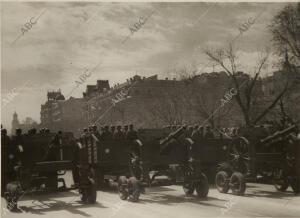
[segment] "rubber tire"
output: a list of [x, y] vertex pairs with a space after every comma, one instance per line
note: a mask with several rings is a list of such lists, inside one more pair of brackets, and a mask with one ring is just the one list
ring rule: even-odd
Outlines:
[[285, 182], [282, 184], [277, 184], [275, 180], [273, 180], [273, 184], [277, 191], [283, 192], [287, 190], [289, 185], [288, 180], [282, 180]]
[[119, 196], [121, 200], [126, 200], [128, 197], [128, 190], [127, 192], [126, 188], [124, 188], [125, 184], [126, 186], [128, 185], [127, 178], [124, 176], [120, 176], [118, 180], [118, 188]]
[[186, 195], [188, 196], [193, 195], [194, 191], [195, 191], [195, 187], [193, 183], [184, 183], [183, 185], [183, 189]]
[[207, 177], [202, 173], [200, 181], [198, 181], [195, 185], [195, 187], [198, 197], [203, 198], [207, 197], [209, 190], [209, 183]]
[[[220, 193], [227, 193], [230, 187], [229, 184], [229, 178], [230, 178], [227, 172], [225, 171], [221, 171], [217, 173], [215, 177], [215, 183], [216, 187]], [[221, 179], [223, 183], [225, 183], [226, 180], [228, 180], [227, 184], [223, 184], [224, 185], [219, 184], [220, 182]]]
[[231, 177], [230, 180], [230, 184], [232, 184], [237, 181], [238, 183], [238, 188], [231, 187], [232, 193], [232, 194], [237, 195], [244, 195], [246, 189], [246, 185], [245, 178], [243, 174], [239, 172], [234, 172]]
[[139, 180], [136, 179], [136, 177], [130, 177], [128, 180], [129, 199], [129, 200], [133, 202], [137, 202], [139, 200], [140, 192], [140, 187]]

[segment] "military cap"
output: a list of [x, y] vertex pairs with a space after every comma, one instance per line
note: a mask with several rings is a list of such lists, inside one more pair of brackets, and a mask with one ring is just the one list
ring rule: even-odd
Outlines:
[[107, 130], [109, 129], [109, 126], [107, 125], [103, 128]]
[[111, 126], [111, 130], [115, 130], [115, 126]]
[[117, 129], [120, 130], [121, 128], [120, 124], [119, 126], [118, 124]]

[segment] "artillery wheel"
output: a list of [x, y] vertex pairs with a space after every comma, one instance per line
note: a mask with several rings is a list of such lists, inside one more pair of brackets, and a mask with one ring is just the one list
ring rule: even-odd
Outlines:
[[139, 181], [135, 178], [137, 177], [130, 177], [128, 180], [129, 199], [130, 200], [134, 202], [137, 202], [139, 198], [140, 194], [140, 189], [139, 185], [140, 187]]
[[276, 189], [277, 190], [282, 192], [286, 191], [289, 185], [289, 183], [287, 179], [283, 178], [283, 170], [281, 169], [274, 169], [273, 172], [273, 182], [274, 186]]
[[232, 192], [235, 195], [244, 195], [246, 189], [246, 185], [244, 175], [239, 172], [234, 172], [231, 177], [230, 180], [230, 184]]
[[285, 179], [281, 179], [283, 180], [273, 180], [274, 188], [275, 186], [276, 190], [283, 192], [286, 191], [289, 185], [288, 181]]
[[248, 140], [244, 137], [239, 137], [235, 139], [234, 139], [232, 143], [229, 147], [230, 162], [232, 162], [234, 168], [243, 173], [247, 173], [249, 167], [248, 167], [250, 159], [249, 155], [249, 151], [250, 147], [249, 146], [250, 144]]
[[224, 171], [221, 171], [216, 174], [215, 181], [216, 187], [220, 193], [227, 193], [230, 187], [229, 184], [229, 177], [228, 173]]
[[189, 182], [185, 182], [183, 185], [183, 189], [186, 195], [189, 196], [193, 194], [195, 189], [195, 187], [193, 183], [191, 182], [187, 183]]
[[199, 197], [204, 198], [202, 197], [207, 197], [209, 190], [209, 183], [207, 177], [202, 172], [201, 177], [201, 179], [195, 183], [195, 188], [197, 193]]
[[127, 187], [128, 183], [127, 182], [127, 178], [124, 176], [120, 176], [118, 180], [118, 189], [119, 195], [121, 200], [126, 200], [128, 197], [128, 192]]

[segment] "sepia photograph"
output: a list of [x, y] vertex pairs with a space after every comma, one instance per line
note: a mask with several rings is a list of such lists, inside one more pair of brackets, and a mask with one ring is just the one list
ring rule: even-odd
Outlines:
[[141, 0], [137, 1], [49, 1], [1, 1], [1, 218], [80, 218], [84, 217], [123, 218], [162, 218], [241, 217], [245, 218], [264, 217], [300, 217], [300, 0], [280, 1], [184, 1]]

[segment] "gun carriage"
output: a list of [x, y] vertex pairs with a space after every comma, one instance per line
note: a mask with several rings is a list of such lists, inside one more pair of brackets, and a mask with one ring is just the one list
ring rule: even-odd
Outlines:
[[215, 179], [217, 189], [222, 193], [227, 193], [231, 189], [233, 194], [238, 195], [244, 195], [246, 188], [246, 182], [255, 182], [259, 176], [268, 177], [272, 180], [276, 189], [280, 191], [284, 191], [288, 188], [289, 184], [295, 193], [299, 193], [299, 178], [296, 171], [296, 150], [299, 145], [299, 142], [296, 137], [298, 133], [297, 127], [294, 125], [281, 130], [267, 136], [263, 133], [264, 129], [262, 127], [246, 129], [244, 136], [233, 138], [229, 143], [223, 145], [228, 147], [227, 152], [227, 160], [223, 162], [219, 165]]
[[179, 140], [179, 136], [183, 134], [183, 127], [172, 133], [165, 129], [142, 129], [138, 130], [138, 140], [121, 139], [105, 140], [100, 140], [99, 145], [98, 161], [97, 165], [98, 183], [100, 186], [108, 179], [115, 182], [118, 188], [120, 198], [124, 200], [128, 198], [133, 201], [138, 201], [142, 188], [153, 185], [157, 176], [163, 175], [168, 177], [168, 182], [163, 185], [170, 185], [176, 183], [176, 172], [172, 166], [178, 166], [184, 174], [184, 191], [190, 195], [196, 189], [199, 196], [204, 197], [208, 194], [208, 184], [206, 176], [194, 166], [199, 162], [189, 157], [188, 150], [193, 145], [193, 141], [190, 139]]
[[[16, 180], [8, 182], [4, 195], [7, 202], [7, 207], [10, 211], [17, 207], [17, 202], [21, 196], [31, 193], [65, 191], [77, 189], [82, 195], [82, 199], [88, 203], [95, 203], [96, 199], [96, 195], [95, 174], [87, 161], [83, 161], [79, 156], [78, 150], [72, 133], [62, 133], [59, 142], [59, 146], [52, 145], [52, 141], [55, 136], [54, 133], [41, 133], [33, 135], [22, 135], [22, 144], [18, 145], [18, 156], [20, 163], [15, 167], [16, 173]], [[68, 171], [72, 171], [74, 182], [70, 187], [67, 187], [65, 181], [62, 177]], [[48, 153], [52, 149], [52, 156]], [[81, 153], [80, 155], [85, 155], [87, 154]]]

